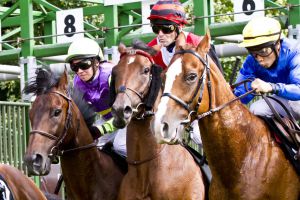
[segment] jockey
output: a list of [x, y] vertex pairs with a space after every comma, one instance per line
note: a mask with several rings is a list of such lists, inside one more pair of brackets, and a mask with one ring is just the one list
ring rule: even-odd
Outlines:
[[[159, 65], [165, 70], [169, 64], [175, 52], [175, 42], [178, 36], [182, 32], [185, 36], [187, 43], [192, 45], [196, 48], [202, 39], [203, 38], [192, 33], [183, 31], [183, 27], [187, 24], [184, 7], [182, 5], [178, 0], [160, 0], [152, 7], [149, 18], [153, 32], [158, 36], [148, 43], [149, 46], [154, 46], [161, 43], [162, 47], [161, 49], [153, 58], [155, 63]], [[191, 127], [190, 135], [194, 142], [202, 146], [198, 124], [196, 120], [192, 122]], [[218, 59], [213, 45], [211, 43], [211, 47], [208, 53], [213, 60], [217, 65], [223, 74], [223, 71], [220, 63]], [[180, 126], [178, 130], [183, 129]]]
[[[203, 38], [192, 33], [183, 31], [184, 25], [188, 23], [186, 20], [184, 7], [182, 5], [178, 0], [159, 0], [152, 8], [150, 15], [148, 18], [150, 21], [153, 33], [154, 33], [158, 36], [148, 43], [149, 46], [153, 46], [158, 44], [162, 45], [161, 51], [153, 57], [155, 63], [159, 65], [165, 70], [169, 64], [171, 59], [175, 52], [175, 43], [176, 39], [181, 32], [185, 35], [187, 43], [192, 45], [196, 47]], [[210, 49], [209, 54], [213, 60], [217, 65], [222, 72], [223, 73], [221, 65], [218, 59], [213, 45], [211, 45], [212, 48]]]
[[[296, 119], [300, 120], [300, 43], [295, 40], [290, 40], [285, 38], [281, 39], [281, 27], [279, 22], [274, 19], [266, 17], [253, 18], [244, 28], [243, 33], [244, 41], [238, 45], [244, 47], [246, 47], [250, 55], [248, 55], [238, 75], [236, 82], [240, 82], [246, 79], [254, 79], [249, 86], [257, 92], [266, 93], [272, 93], [272, 97], [279, 99], [289, 109], [291, 113]], [[256, 115], [267, 116], [269, 117], [273, 115], [272, 111], [263, 99], [261, 99], [250, 105], [250, 111]], [[274, 107], [282, 116], [286, 116], [286, 114], [282, 108], [274, 100], [270, 99], [271, 102]], [[246, 91], [245, 87], [242, 85], [235, 89], [234, 94], [237, 96], [243, 95]], [[242, 103], [248, 103], [253, 99], [254, 95], [250, 94], [241, 99]]]
[[113, 64], [105, 61], [100, 47], [96, 41], [88, 38], [82, 38], [73, 42], [68, 49], [68, 55], [65, 61], [70, 64], [71, 70], [76, 73], [74, 80], [74, 89], [80, 90], [84, 95], [85, 100], [92, 104], [96, 112], [100, 115], [101, 119], [97, 120], [96, 126], [89, 127], [94, 139], [98, 138], [98, 144], [105, 144], [110, 141], [113, 141], [113, 147], [116, 152], [123, 156], [126, 156], [126, 129], [121, 129], [117, 130], [112, 124], [113, 118], [111, 113], [111, 109], [109, 105], [110, 100], [109, 93], [109, 85]]

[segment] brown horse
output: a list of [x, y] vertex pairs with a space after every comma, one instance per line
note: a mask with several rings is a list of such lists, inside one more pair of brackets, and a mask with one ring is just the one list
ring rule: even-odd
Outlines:
[[196, 49], [186, 46], [181, 38], [178, 38], [177, 45], [180, 46], [170, 65], [166, 74], [166, 80], [164, 92], [158, 106], [158, 111], [155, 115], [155, 121], [154, 126], [156, 137], [161, 142], [173, 143], [182, 137], [175, 130], [178, 125], [194, 116], [199, 120], [199, 124], [204, 147], [212, 174], [212, 180], [209, 193], [209, 198], [213, 200], [260, 200], [264, 199], [281, 200], [285, 199], [293, 200], [297, 200], [299, 196], [300, 186], [299, 177], [291, 164], [286, 158], [283, 152], [272, 137], [268, 128], [265, 122], [253, 114], [239, 101], [230, 101], [235, 98], [229, 86], [207, 53], [210, 46], [210, 36], [208, 32]]
[[[51, 160], [56, 156], [61, 156], [61, 165], [67, 192], [68, 199], [84, 199], [88, 200], [95, 199], [116, 199], [118, 194], [120, 184], [124, 175], [109, 155], [98, 150], [94, 142], [83, 117], [84, 113], [91, 113], [92, 111], [84, 100], [75, 93], [72, 100], [69, 94], [67, 76], [65, 71], [62, 76], [53, 75], [48, 71], [40, 70], [34, 83], [25, 88], [25, 92], [29, 93], [32, 92], [38, 94], [32, 105], [30, 112], [30, 119], [32, 128], [26, 153], [25, 160], [27, 166], [30, 173], [36, 175], [45, 175], [49, 173]], [[76, 97], [80, 99], [77, 105], [73, 101]]]
[[[155, 65], [145, 44], [139, 49], [127, 48], [123, 45], [118, 46], [121, 57], [120, 62], [113, 68], [113, 82], [111, 90], [116, 94], [114, 103], [112, 107], [114, 118], [114, 126], [122, 128], [127, 125], [127, 152], [128, 172], [123, 179], [118, 200], [128, 199], [132, 200], [139, 199], [156, 199], [188, 200], [195, 199], [199, 200], [204, 199], [205, 194], [205, 190], [201, 171], [199, 167], [185, 148], [179, 145], [162, 145], [157, 143], [152, 131], [150, 129], [150, 123], [152, 119], [151, 109], [158, 93], [161, 93], [160, 74], [161, 68]], [[144, 108], [148, 108], [146, 113]]]
[[2, 188], [0, 192], [0, 199], [10, 199], [10, 195], [13, 199], [18, 200], [46, 200], [46, 198], [39, 188], [38, 188], [32, 180], [16, 168], [9, 165], [1, 164], [0, 165], [0, 188]]

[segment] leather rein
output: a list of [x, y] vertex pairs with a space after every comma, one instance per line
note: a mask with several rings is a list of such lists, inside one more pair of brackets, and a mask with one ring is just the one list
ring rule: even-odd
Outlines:
[[60, 147], [63, 142], [63, 141], [67, 134], [67, 132], [71, 125], [72, 113], [71, 109], [71, 105], [72, 99], [68, 96], [58, 91], [53, 91], [49, 93], [52, 93], [57, 94], [67, 100], [68, 104], [67, 112], [67, 116], [65, 121], [65, 125], [63, 130], [63, 134], [62, 134], [58, 137], [47, 132], [39, 130], [32, 130], [28, 133], [31, 134], [39, 134], [52, 140], [55, 140], [55, 144], [54, 145], [51, 149], [49, 154], [48, 155], [49, 158], [53, 160], [54, 158], [55, 160], [57, 156], [62, 156], [65, 154], [70, 152], [83, 150], [88, 149], [94, 147], [96, 147], [96, 144], [94, 142], [87, 145], [82, 146], [70, 149], [64, 150], [60, 149]]

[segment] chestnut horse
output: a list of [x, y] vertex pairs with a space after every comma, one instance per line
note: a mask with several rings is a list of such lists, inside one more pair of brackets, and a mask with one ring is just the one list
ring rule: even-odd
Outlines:
[[[116, 199], [122, 179], [124, 175], [109, 155], [98, 150], [82, 115], [93, 113], [93, 111], [83, 99], [74, 90], [73, 100], [69, 94], [67, 76], [65, 71], [61, 77], [43, 69], [39, 69], [36, 80], [32, 84], [27, 86], [24, 91], [27, 93], [33, 93], [37, 94], [36, 98], [32, 105], [30, 112], [30, 119], [32, 128], [25, 157], [25, 162], [30, 173], [36, 175], [45, 175], [49, 173], [51, 160], [57, 156], [61, 156], [61, 166], [65, 184], [66, 186], [68, 199], [78, 199], [82, 200], [103, 199], [107, 200], [112, 199]], [[75, 104], [75, 98], [79, 99], [79, 103]]]
[[16, 168], [12, 166], [3, 164], [0, 164], [0, 200], [4, 199], [4, 200], [8, 199], [21, 200], [46, 200], [46, 198], [39, 188], [38, 188], [32, 180]]
[[[141, 43], [136, 43], [142, 48], [127, 48], [121, 44], [119, 50], [121, 57], [119, 62], [113, 69], [111, 93], [115, 93], [112, 111], [114, 118], [113, 124], [117, 127], [122, 128], [127, 125], [127, 152], [128, 172], [123, 179], [118, 200], [150, 199], [189, 200], [195, 199], [200, 200], [205, 198], [205, 188], [200, 168], [195, 162], [193, 158], [185, 148], [179, 145], [174, 145], [158, 144], [150, 128], [150, 124], [153, 115], [151, 109], [159, 91], [161, 95], [161, 84], [160, 73], [162, 69], [158, 66], [154, 64], [149, 51], [154, 51], [151, 47], [141, 46]], [[146, 112], [144, 108], [148, 108]]]
[[209, 191], [209, 199], [214, 200], [260, 200], [264, 199], [281, 200], [285, 199], [293, 200], [297, 200], [299, 196], [300, 186], [299, 178], [291, 163], [287, 159], [279, 146], [272, 137], [267, 125], [263, 120], [253, 114], [239, 101], [232, 101], [235, 97], [229, 86], [216, 66], [207, 54], [210, 44], [210, 36], [208, 32], [197, 48], [192, 48], [184, 44], [183, 38], [179, 37], [177, 43], [180, 48], [173, 58], [166, 74], [165, 88], [156, 113], [154, 126], [156, 138], [161, 142], [173, 143], [182, 137], [175, 130], [178, 125], [188, 120], [192, 120], [193, 116], [199, 120], [199, 125], [204, 148], [212, 174], [212, 180]]

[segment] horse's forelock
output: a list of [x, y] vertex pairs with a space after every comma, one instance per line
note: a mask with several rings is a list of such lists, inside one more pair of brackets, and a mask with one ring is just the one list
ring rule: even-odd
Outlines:
[[136, 39], [137, 40], [133, 40], [132, 45], [133, 48], [136, 49], [142, 50], [150, 54], [151, 55], [156, 55], [157, 53], [157, 51], [153, 48], [147, 45], [147, 44], [140, 40]]
[[27, 84], [23, 90], [23, 91], [25, 94], [29, 94], [31, 93], [37, 95], [45, 94], [45, 93], [49, 92], [49, 90], [57, 85], [59, 81], [61, 74], [53, 73], [51, 70], [43, 68], [38, 68], [36, 71], [36, 76], [30, 79], [30, 80]]

